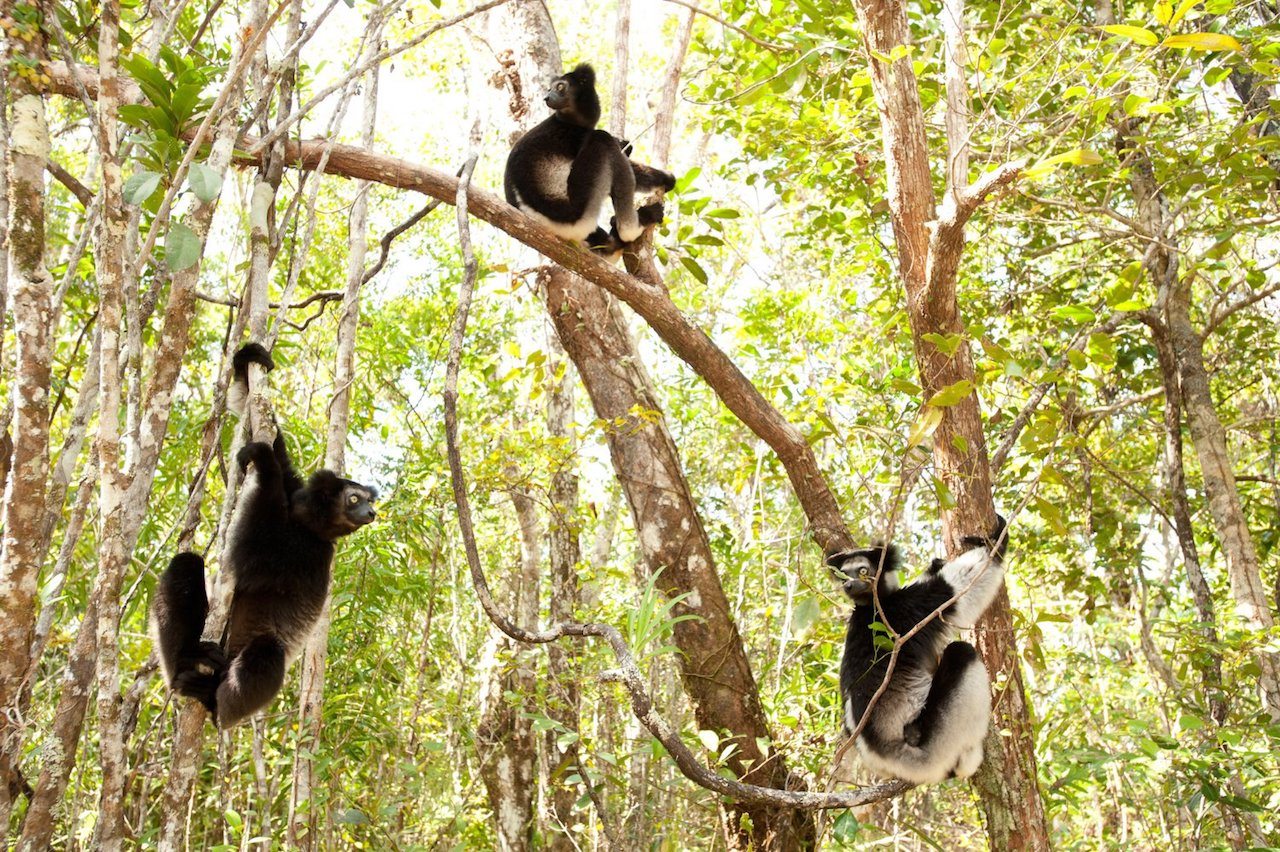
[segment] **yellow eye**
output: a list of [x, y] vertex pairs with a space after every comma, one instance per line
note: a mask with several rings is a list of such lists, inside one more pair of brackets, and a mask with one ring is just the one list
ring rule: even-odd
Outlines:
[[869, 573], [867, 569], [865, 568], [859, 570], [859, 577], [864, 579], [868, 577]]
[[359, 496], [355, 494], [351, 494], [348, 499], [348, 505], [356, 505], [359, 501]]
[[556, 90], [559, 92], [564, 92], [566, 89], [566, 85], [563, 81], [556, 84]]

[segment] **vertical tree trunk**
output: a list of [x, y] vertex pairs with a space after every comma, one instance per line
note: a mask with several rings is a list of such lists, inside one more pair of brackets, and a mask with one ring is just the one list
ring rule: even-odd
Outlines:
[[[98, 602], [97, 635], [97, 676], [100, 765], [102, 769], [97, 843], [104, 850], [120, 850], [124, 837], [124, 808], [125, 766], [120, 689], [118, 632], [121, 615], [120, 592], [126, 561], [124, 534], [126, 479], [120, 467], [120, 426], [118, 417], [121, 405], [120, 335], [125, 326], [123, 314], [125, 215], [122, 196], [121, 156], [118, 129], [119, 84], [117, 63], [120, 10], [118, 0], [109, 0], [102, 5], [99, 57], [98, 139], [101, 171], [99, 232], [96, 249], [96, 274], [99, 292], [100, 354], [98, 438], [96, 446], [99, 463], [99, 496], [98, 575], [93, 596]], [[137, 324], [139, 316], [129, 317], [129, 326]]]
[[[312, 756], [318, 748], [323, 724], [323, 702], [327, 649], [332, 611], [327, 598], [322, 612], [302, 655], [299, 694], [299, 733], [294, 756], [287, 836], [290, 845], [305, 850], [318, 848], [321, 812], [315, 799], [316, 771]], [[359, 294], [364, 281], [368, 233], [368, 200], [373, 188], [369, 181], [357, 181], [349, 221], [347, 279], [337, 333], [334, 376], [335, 388], [330, 405], [324, 467], [342, 474], [345, 470], [345, 447], [349, 431], [351, 388], [354, 378], [355, 349], [359, 318]], [[378, 107], [379, 70], [375, 65], [366, 79], [362, 102], [361, 141], [364, 148], [373, 149]], [[371, 26], [365, 55], [372, 55], [379, 50], [383, 22], [379, 19]]]
[[[535, 672], [530, 654], [491, 626], [484, 656], [486, 663], [483, 708], [477, 734], [482, 746], [482, 773], [502, 850], [531, 849], [534, 836], [534, 794], [537, 789], [537, 741], [530, 717], [504, 697], [512, 692], [532, 699], [535, 693]], [[476, 73], [497, 87], [492, 102], [506, 95], [506, 109], [493, 109], [493, 121], [505, 129], [511, 143], [545, 117], [535, 110], [541, 100], [535, 95], [561, 71], [559, 46], [547, 7], [536, 0], [514, 0], [486, 14], [485, 35], [498, 60], [500, 72], [489, 78], [477, 66]], [[511, 492], [522, 539], [522, 568], [515, 599], [516, 620], [525, 625], [536, 623], [541, 565], [540, 528], [534, 504], [525, 494]], [[551, 607], [553, 620], [566, 606], [565, 595], [576, 590], [576, 558], [566, 551], [565, 532], [553, 509], [551, 533], [552, 588]], [[561, 687], [569, 652], [557, 643], [548, 648], [548, 713], [571, 729], [576, 730], [576, 689]], [[561, 779], [569, 774], [567, 767], [552, 777], [544, 777], [556, 823], [545, 825], [546, 842], [551, 849], [573, 848], [560, 826], [570, 825], [577, 791]], [[570, 494], [576, 504], [576, 473], [563, 469], [552, 478], [553, 501]], [[564, 765], [570, 754], [555, 745], [560, 731], [548, 730], [545, 744], [548, 764], [553, 770]], [[561, 389], [547, 397], [549, 430], [556, 429], [554, 411]], [[562, 416], [572, 420], [572, 396]], [[574, 559], [567, 567], [562, 560]]]
[[[480, 701], [481, 711], [476, 733], [481, 755], [481, 773], [494, 817], [498, 849], [504, 852], [525, 852], [533, 847], [534, 834], [533, 801], [537, 786], [535, 774], [537, 745], [532, 726], [522, 707], [512, 702], [507, 696], [511, 691], [530, 700], [536, 689], [531, 650], [520, 646], [499, 632], [493, 632], [486, 643], [481, 670], [484, 677]], [[512, 491], [511, 496], [520, 529], [521, 567], [514, 588], [514, 614], [519, 624], [535, 624], [537, 613], [538, 579], [541, 560], [541, 531], [533, 501], [527, 495]]]
[[[1179, 276], [1179, 238], [1153, 165], [1136, 130], [1136, 120], [1117, 108], [1112, 114], [1118, 152], [1127, 161], [1129, 182], [1137, 209], [1136, 218], [1149, 245], [1141, 262], [1156, 289], [1157, 301], [1177, 365], [1179, 388], [1168, 392], [1180, 397], [1200, 466], [1209, 509], [1219, 536], [1238, 615], [1251, 630], [1265, 636], [1276, 624], [1267, 599], [1257, 552], [1241, 506], [1225, 430], [1214, 405], [1203, 353], [1203, 338], [1191, 322], [1192, 276]], [[1259, 649], [1254, 657], [1259, 669], [1258, 686], [1263, 707], [1273, 721], [1280, 721], [1280, 653]], [[1095, 13], [1100, 24], [1113, 23], [1109, 5], [1100, 4]]]
[[[608, 295], [562, 269], [553, 268], [540, 274], [549, 309], [562, 343], [579, 370], [598, 418], [627, 424], [607, 433], [611, 458], [630, 505], [647, 571], [667, 597], [687, 595], [672, 614], [697, 616], [674, 625], [673, 640], [679, 648], [682, 679], [700, 729], [719, 732], [722, 744], [735, 743], [738, 749], [726, 764], [740, 779], [785, 790], [793, 782], [779, 753], [760, 745], [771, 740], [751, 669], [716, 570], [708, 541], [664, 419], [657, 416], [640, 421], [634, 411], [662, 411], [618, 305]], [[726, 805], [726, 835], [736, 845], [756, 844], [757, 848], [794, 849], [813, 843], [811, 814], [730, 803]]]
[[[925, 335], [963, 335], [955, 292], [956, 274], [964, 242], [964, 223], [992, 184], [979, 190], [967, 184], [967, 96], [964, 92], [963, 53], [963, 2], [948, 0], [944, 13], [948, 58], [948, 194], [940, 217], [935, 210], [923, 109], [909, 55], [888, 61], [896, 49], [911, 44], [905, 5], [897, 0], [855, 0], [869, 56], [872, 85], [880, 117], [890, 207], [914, 347], [926, 399], [945, 387], [975, 379], [970, 349], [964, 344], [950, 356], [938, 349]], [[1048, 849], [1048, 830], [1036, 772], [1033, 732], [1013, 639], [1013, 627], [1007, 594], [1003, 590], [976, 627], [976, 641], [995, 686], [993, 726], [986, 740], [986, 758], [974, 781], [985, 813], [990, 844], [995, 849]], [[995, 523], [988, 458], [976, 393], [970, 393], [956, 405], [945, 408], [932, 442], [937, 474], [954, 498], [954, 507], [943, 512], [943, 526], [949, 554], [957, 554], [965, 534], [985, 534]]]
[[[578, 506], [578, 479], [576, 470], [566, 465], [553, 472], [550, 494], [551, 505], [549, 517], [550, 617], [553, 624], [575, 619], [580, 597], [580, 589], [577, 571], [581, 555], [577, 514]], [[575, 646], [554, 642], [548, 649], [548, 714], [571, 731], [578, 731], [580, 710], [578, 657]], [[574, 375], [557, 338], [552, 336], [552, 369], [563, 362], [565, 373], [548, 395], [547, 410], [548, 431], [552, 438], [563, 442], [563, 453], [568, 458], [575, 458], [577, 445], [574, 423]], [[552, 771], [562, 767], [565, 774], [580, 759], [577, 742], [561, 748], [555, 730], [546, 732], [545, 743], [548, 764]], [[563, 783], [555, 784], [547, 778], [557, 826], [571, 826], [572, 812], [577, 796], [573, 786]], [[572, 842], [563, 834], [555, 834], [548, 843], [551, 849], [572, 849]], [[590, 783], [583, 771], [578, 771], [586, 783]]]
[[[51, 354], [52, 279], [45, 265], [45, 217], [43, 173], [50, 146], [43, 99], [40, 95], [15, 88], [11, 82], [11, 124], [7, 156], [9, 281], [16, 343], [13, 395], [12, 466], [6, 481], [0, 517], [4, 540], [0, 541], [0, 827], [7, 827], [17, 783], [18, 762], [23, 732], [19, 704], [36, 617], [35, 599], [42, 555], [39, 545], [48, 469], [49, 399]], [[40, 44], [14, 42], [13, 53], [25, 49], [31, 58], [39, 60]]]

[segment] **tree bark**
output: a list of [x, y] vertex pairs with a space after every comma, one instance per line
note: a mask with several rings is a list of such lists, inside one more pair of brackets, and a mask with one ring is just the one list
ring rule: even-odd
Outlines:
[[[1006, 167], [990, 173], [971, 187], [967, 182], [967, 99], [963, 70], [963, 1], [948, 0], [944, 13], [947, 32], [948, 186], [940, 216], [935, 210], [924, 114], [910, 55], [892, 57], [911, 43], [905, 5], [893, 0], [857, 0], [880, 120], [890, 208], [914, 348], [926, 400], [944, 388], [975, 379], [971, 353], [966, 343], [949, 356], [925, 336], [964, 334], [956, 298], [956, 277], [964, 243], [964, 226], [985, 195], [1016, 177], [1016, 169]], [[990, 845], [996, 849], [1048, 849], [1048, 829], [1036, 772], [1033, 731], [1013, 638], [1012, 615], [1004, 589], [976, 626], [976, 642], [995, 684], [994, 722], [985, 743], [986, 758], [974, 780], [985, 814]], [[955, 501], [942, 512], [947, 553], [958, 555], [963, 535], [985, 535], [996, 523], [988, 457], [976, 392], [971, 392], [957, 404], [944, 408], [932, 442], [937, 475]]]
[[[578, 512], [578, 477], [575, 467], [566, 464], [557, 468], [551, 478], [549, 516], [550, 616], [553, 623], [576, 619], [580, 598], [578, 564], [581, 558]], [[548, 648], [548, 714], [570, 731], [578, 732], [580, 719], [579, 660], [576, 647], [556, 643]], [[566, 372], [549, 392], [547, 406], [548, 434], [561, 443], [565, 458], [576, 458], [577, 443], [574, 425], [574, 375], [557, 337], [553, 336], [551, 369], [562, 363]], [[581, 759], [578, 742], [561, 748], [557, 731], [546, 732], [544, 745], [551, 774], [546, 778], [557, 826], [571, 826], [577, 793], [572, 785], [551, 783], [559, 767], [566, 772]], [[573, 848], [573, 842], [563, 833], [556, 833], [549, 839], [549, 848], [563, 850]], [[585, 771], [580, 768], [579, 775], [589, 784]], [[601, 820], [607, 820], [607, 814], [600, 813]]]
[[[7, 223], [8, 273], [15, 336], [11, 468], [6, 481], [0, 515], [3, 538], [0, 542], [0, 826], [8, 826], [23, 734], [20, 704], [36, 617], [35, 597], [43, 553], [40, 543], [49, 459], [49, 392], [51, 377], [52, 279], [45, 265], [45, 208], [43, 173], [50, 148], [43, 96], [9, 84], [11, 119], [7, 161], [9, 219]], [[39, 45], [27, 44], [25, 49], [39, 59]]]
[[[98, 436], [96, 446], [99, 464], [99, 493], [98, 574], [93, 595], [98, 604], [96, 639], [97, 647], [97, 702], [99, 730], [99, 756], [102, 772], [96, 842], [104, 851], [121, 849], [125, 832], [124, 812], [125, 762], [121, 708], [118, 634], [121, 615], [120, 591], [126, 564], [125, 535], [125, 498], [128, 482], [121, 468], [119, 411], [121, 406], [120, 339], [124, 324], [124, 248], [126, 216], [123, 206], [120, 144], [117, 117], [119, 90], [117, 61], [120, 12], [118, 0], [103, 2], [99, 40], [99, 90], [97, 120], [101, 175], [100, 194], [102, 201], [96, 250], [96, 274], [99, 292], [100, 354]], [[135, 327], [140, 319], [135, 313], [128, 324]], [[135, 350], [131, 357], [138, 359], [141, 353]]]

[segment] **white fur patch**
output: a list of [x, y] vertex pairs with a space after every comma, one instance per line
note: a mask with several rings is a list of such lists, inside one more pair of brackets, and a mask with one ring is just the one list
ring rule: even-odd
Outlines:
[[922, 674], [898, 695], [885, 694], [873, 712], [877, 735], [890, 744], [882, 750], [872, 749], [861, 735], [856, 745], [864, 766], [877, 775], [896, 777], [919, 784], [938, 783], [953, 775], [965, 777], [975, 772], [982, 759], [982, 743], [985, 737], [991, 710], [989, 681], [985, 667], [976, 661], [965, 672], [955, 690], [948, 699], [939, 730], [932, 733], [930, 749], [913, 746], [902, 740], [902, 728], [917, 715], [927, 693], [930, 678]]
[[960, 592], [961, 596], [946, 617], [949, 624], [957, 628], [971, 628], [989, 606], [998, 592], [1003, 578], [1003, 566], [1000, 560], [990, 557], [986, 548], [974, 548], [946, 564], [940, 571], [940, 576], [951, 586], [953, 593]]

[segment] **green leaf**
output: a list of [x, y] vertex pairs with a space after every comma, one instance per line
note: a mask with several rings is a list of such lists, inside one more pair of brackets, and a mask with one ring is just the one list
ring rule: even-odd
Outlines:
[[153, 194], [159, 185], [161, 178], [159, 174], [150, 171], [140, 170], [132, 174], [125, 182], [122, 191], [123, 198], [128, 204], [141, 205]]
[[178, 271], [192, 266], [199, 260], [201, 249], [200, 239], [190, 228], [180, 222], [171, 222], [165, 245], [165, 255], [166, 263], [172, 271]]
[[908, 437], [907, 449], [911, 449], [920, 444], [934, 433], [943, 419], [944, 413], [942, 408], [926, 406], [919, 415]]
[[1228, 35], [1209, 32], [1201, 32], [1170, 36], [1160, 43], [1161, 47], [1176, 49], [1190, 49], [1204, 51], [1242, 51], [1243, 47], [1239, 41]]
[[1033, 180], [1044, 177], [1056, 170], [1060, 165], [1095, 165], [1103, 162], [1102, 156], [1090, 149], [1078, 148], [1053, 156], [1034, 164], [1023, 171], [1022, 177]]
[[932, 407], [943, 408], [954, 406], [967, 397], [973, 391], [974, 385], [972, 381], [963, 379], [937, 392], [928, 400], [927, 405]]
[[697, 280], [705, 286], [708, 282], [708, 278], [707, 274], [697, 262], [692, 257], [685, 255], [680, 258], [681, 263], [693, 276]]
[[833, 838], [841, 842], [849, 842], [854, 841], [860, 831], [861, 826], [851, 810], [846, 810], [833, 822]]
[[730, 208], [716, 208], [706, 212], [704, 216], [710, 218], [736, 219], [740, 217], [740, 211]]
[[1070, 305], [1056, 307], [1053, 312], [1054, 316], [1060, 319], [1078, 323], [1090, 323], [1096, 321], [1096, 316], [1092, 310], [1084, 306]]
[[1154, 46], [1159, 43], [1159, 37], [1154, 33], [1141, 27], [1119, 24], [1101, 26], [1102, 30], [1111, 34], [1125, 37], [1144, 46]]
[[349, 808], [335, 815], [335, 821], [342, 824], [355, 825], [367, 825], [371, 824], [370, 818], [363, 812], [354, 808]]
[[222, 187], [222, 176], [216, 171], [203, 163], [192, 163], [187, 176], [187, 183], [199, 200], [207, 204], [215, 200], [218, 196]]
[[960, 346], [964, 339], [963, 335], [957, 334], [942, 335], [935, 333], [928, 333], [921, 336], [927, 341], [933, 344], [940, 352], [948, 357], [953, 356]]

